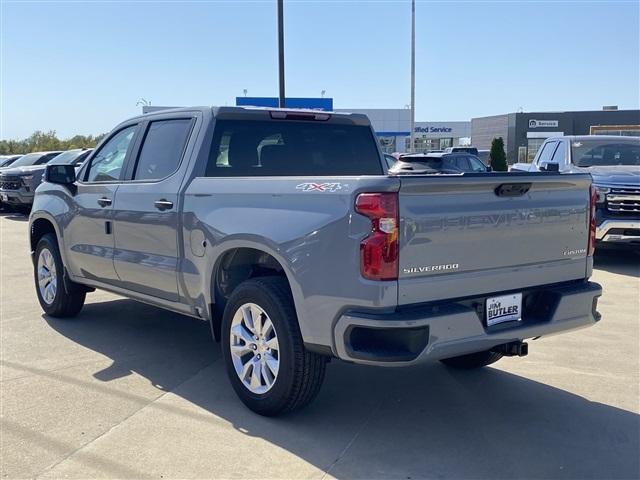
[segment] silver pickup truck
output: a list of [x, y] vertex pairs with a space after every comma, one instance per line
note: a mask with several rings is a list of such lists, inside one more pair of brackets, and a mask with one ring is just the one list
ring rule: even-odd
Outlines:
[[597, 196], [596, 207], [596, 245], [601, 246], [611, 245], [616, 246], [640, 247], [640, 137], [606, 136], [560, 136], [547, 139], [539, 149], [533, 163], [517, 163], [512, 166], [512, 171], [558, 171], [562, 173], [590, 173]]
[[504, 355], [527, 355], [526, 340], [592, 325], [600, 319], [595, 307], [602, 287], [590, 281], [595, 230], [595, 198], [589, 174], [527, 173], [389, 174], [368, 119], [364, 115], [290, 110], [225, 107], [169, 110], [133, 118], [117, 126], [95, 150], [78, 173], [71, 165], [48, 165], [45, 182], [37, 190], [29, 222], [37, 297], [45, 313], [62, 318], [80, 313], [87, 292], [99, 288], [209, 322], [215, 339], [221, 340], [223, 357], [231, 384], [242, 401], [256, 413], [274, 415], [304, 406], [318, 394], [329, 358], [364, 364], [398, 366], [439, 359], [451, 367], [472, 368], [491, 364]]

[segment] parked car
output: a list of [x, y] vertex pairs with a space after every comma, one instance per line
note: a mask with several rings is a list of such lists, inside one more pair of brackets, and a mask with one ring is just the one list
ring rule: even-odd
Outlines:
[[0, 196], [10, 207], [25, 208], [29, 208], [32, 204], [35, 191], [42, 181], [45, 170], [46, 164], [68, 164], [75, 165], [78, 169], [93, 149], [74, 149], [54, 155], [46, 162], [28, 166], [7, 168], [0, 172]]
[[26, 167], [16, 167], [3, 170], [0, 174], [0, 195], [4, 201], [12, 207], [25, 208], [29, 208], [32, 204], [35, 191], [42, 181], [45, 170], [46, 164], [67, 164], [80, 167], [82, 162], [85, 160], [92, 150], [84, 148], [69, 150], [52, 156], [51, 159], [44, 163], [40, 163]]
[[461, 153], [463, 152], [471, 154], [477, 156], [479, 152], [477, 148], [472, 146], [459, 146], [457, 147], [449, 147], [445, 148], [444, 153]]
[[390, 169], [390, 173], [397, 174], [435, 173], [448, 174], [457, 174], [467, 172], [472, 172], [479, 173], [491, 171], [491, 168], [485, 165], [474, 155], [463, 152], [458, 152], [454, 153], [402, 154], [399, 159]]
[[329, 358], [370, 365], [401, 366], [437, 359], [452, 367], [475, 368], [493, 363], [502, 357], [527, 354], [526, 340], [595, 324], [600, 317], [595, 308], [602, 287], [588, 281], [592, 271], [593, 224], [589, 174], [503, 173], [460, 175], [388, 175], [370, 122], [365, 115], [293, 110], [222, 107], [166, 110], [132, 118], [115, 127], [78, 172], [70, 165], [48, 165], [45, 182], [37, 189], [29, 226], [37, 298], [45, 313], [54, 317], [74, 317], [82, 308], [86, 294], [96, 287], [210, 322], [213, 335], [222, 342], [222, 353], [229, 380], [241, 400], [258, 414], [273, 415], [305, 406], [318, 394]]
[[4, 155], [0, 156], [0, 168], [7, 167], [9, 166], [18, 159], [23, 156], [20, 154], [16, 155]]
[[[33, 191], [27, 192], [26, 189], [29, 188], [30, 177], [30, 171], [42, 169], [41, 165], [43, 165], [61, 153], [60, 151], [51, 151], [49, 152], [36, 152], [23, 155], [6, 167], [0, 168], [0, 204], [5, 208], [14, 206], [18, 206], [24, 203], [22, 200], [26, 198], [21, 194], [27, 193], [32, 200], [33, 195]], [[10, 168], [14, 174], [8, 175], [4, 175]]]
[[518, 163], [512, 166], [512, 171], [558, 171], [562, 173], [587, 172], [592, 176], [597, 195], [596, 210], [596, 240], [599, 245], [619, 245], [640, 246], [640, 137], [608, 136], [564, 136], [547, 139], [539, 149], [532, 163]]

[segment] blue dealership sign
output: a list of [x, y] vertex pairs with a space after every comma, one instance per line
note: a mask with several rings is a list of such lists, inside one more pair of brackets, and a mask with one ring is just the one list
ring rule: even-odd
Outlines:
[[[289, 97], [285, 99], [285, 108], [307, 109], [329, 111], [333, 110], [333, 98], [301, 98]], [[265, 107], [278, 108], [278, 97], [236, 97], [236, 106], [248, 106]]]

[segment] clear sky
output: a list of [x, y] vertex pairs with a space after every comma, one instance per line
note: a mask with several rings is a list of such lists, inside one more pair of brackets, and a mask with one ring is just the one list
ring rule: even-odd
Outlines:
[[[136, 103], [142, 96], [156, 105], [232, 105], [245, 88], [250, 96], [277, 96], [276, 1], [108, 2], [29, 2], [1, 0], [1, 138], [23, 138], [37, 129], [57, 131], [60, 137], [107, 132], [120, 121], [141, 111]], [[416, 9], [416, 120], [468, 120], [473, 117], [517, 111], [600, 109], [604, 105], [614, 104], [623, 109], [640, 107], [640, 12], [638, 0], [628, 1], [509, 1], [418, 1]], [[324, 89], [336, 108], [403, 108], [410, 100], [410, 1], [301, 1], [285, 0], [285, 43], [287, 96], [319, 96]]]

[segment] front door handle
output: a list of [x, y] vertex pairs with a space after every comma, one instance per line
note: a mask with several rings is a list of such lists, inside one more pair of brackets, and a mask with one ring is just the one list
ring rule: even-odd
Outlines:
[[169, 201], [165, 199], [161, 199], [154, 202], [154, 205], [157, 209], [162, 211], [173, 208], [173, 202]]
[[97, 203], [102, 207], [110, 206], [112, 204], [112, 200], [110, 198], [104, 197], [102, 197], [97, 200]]

